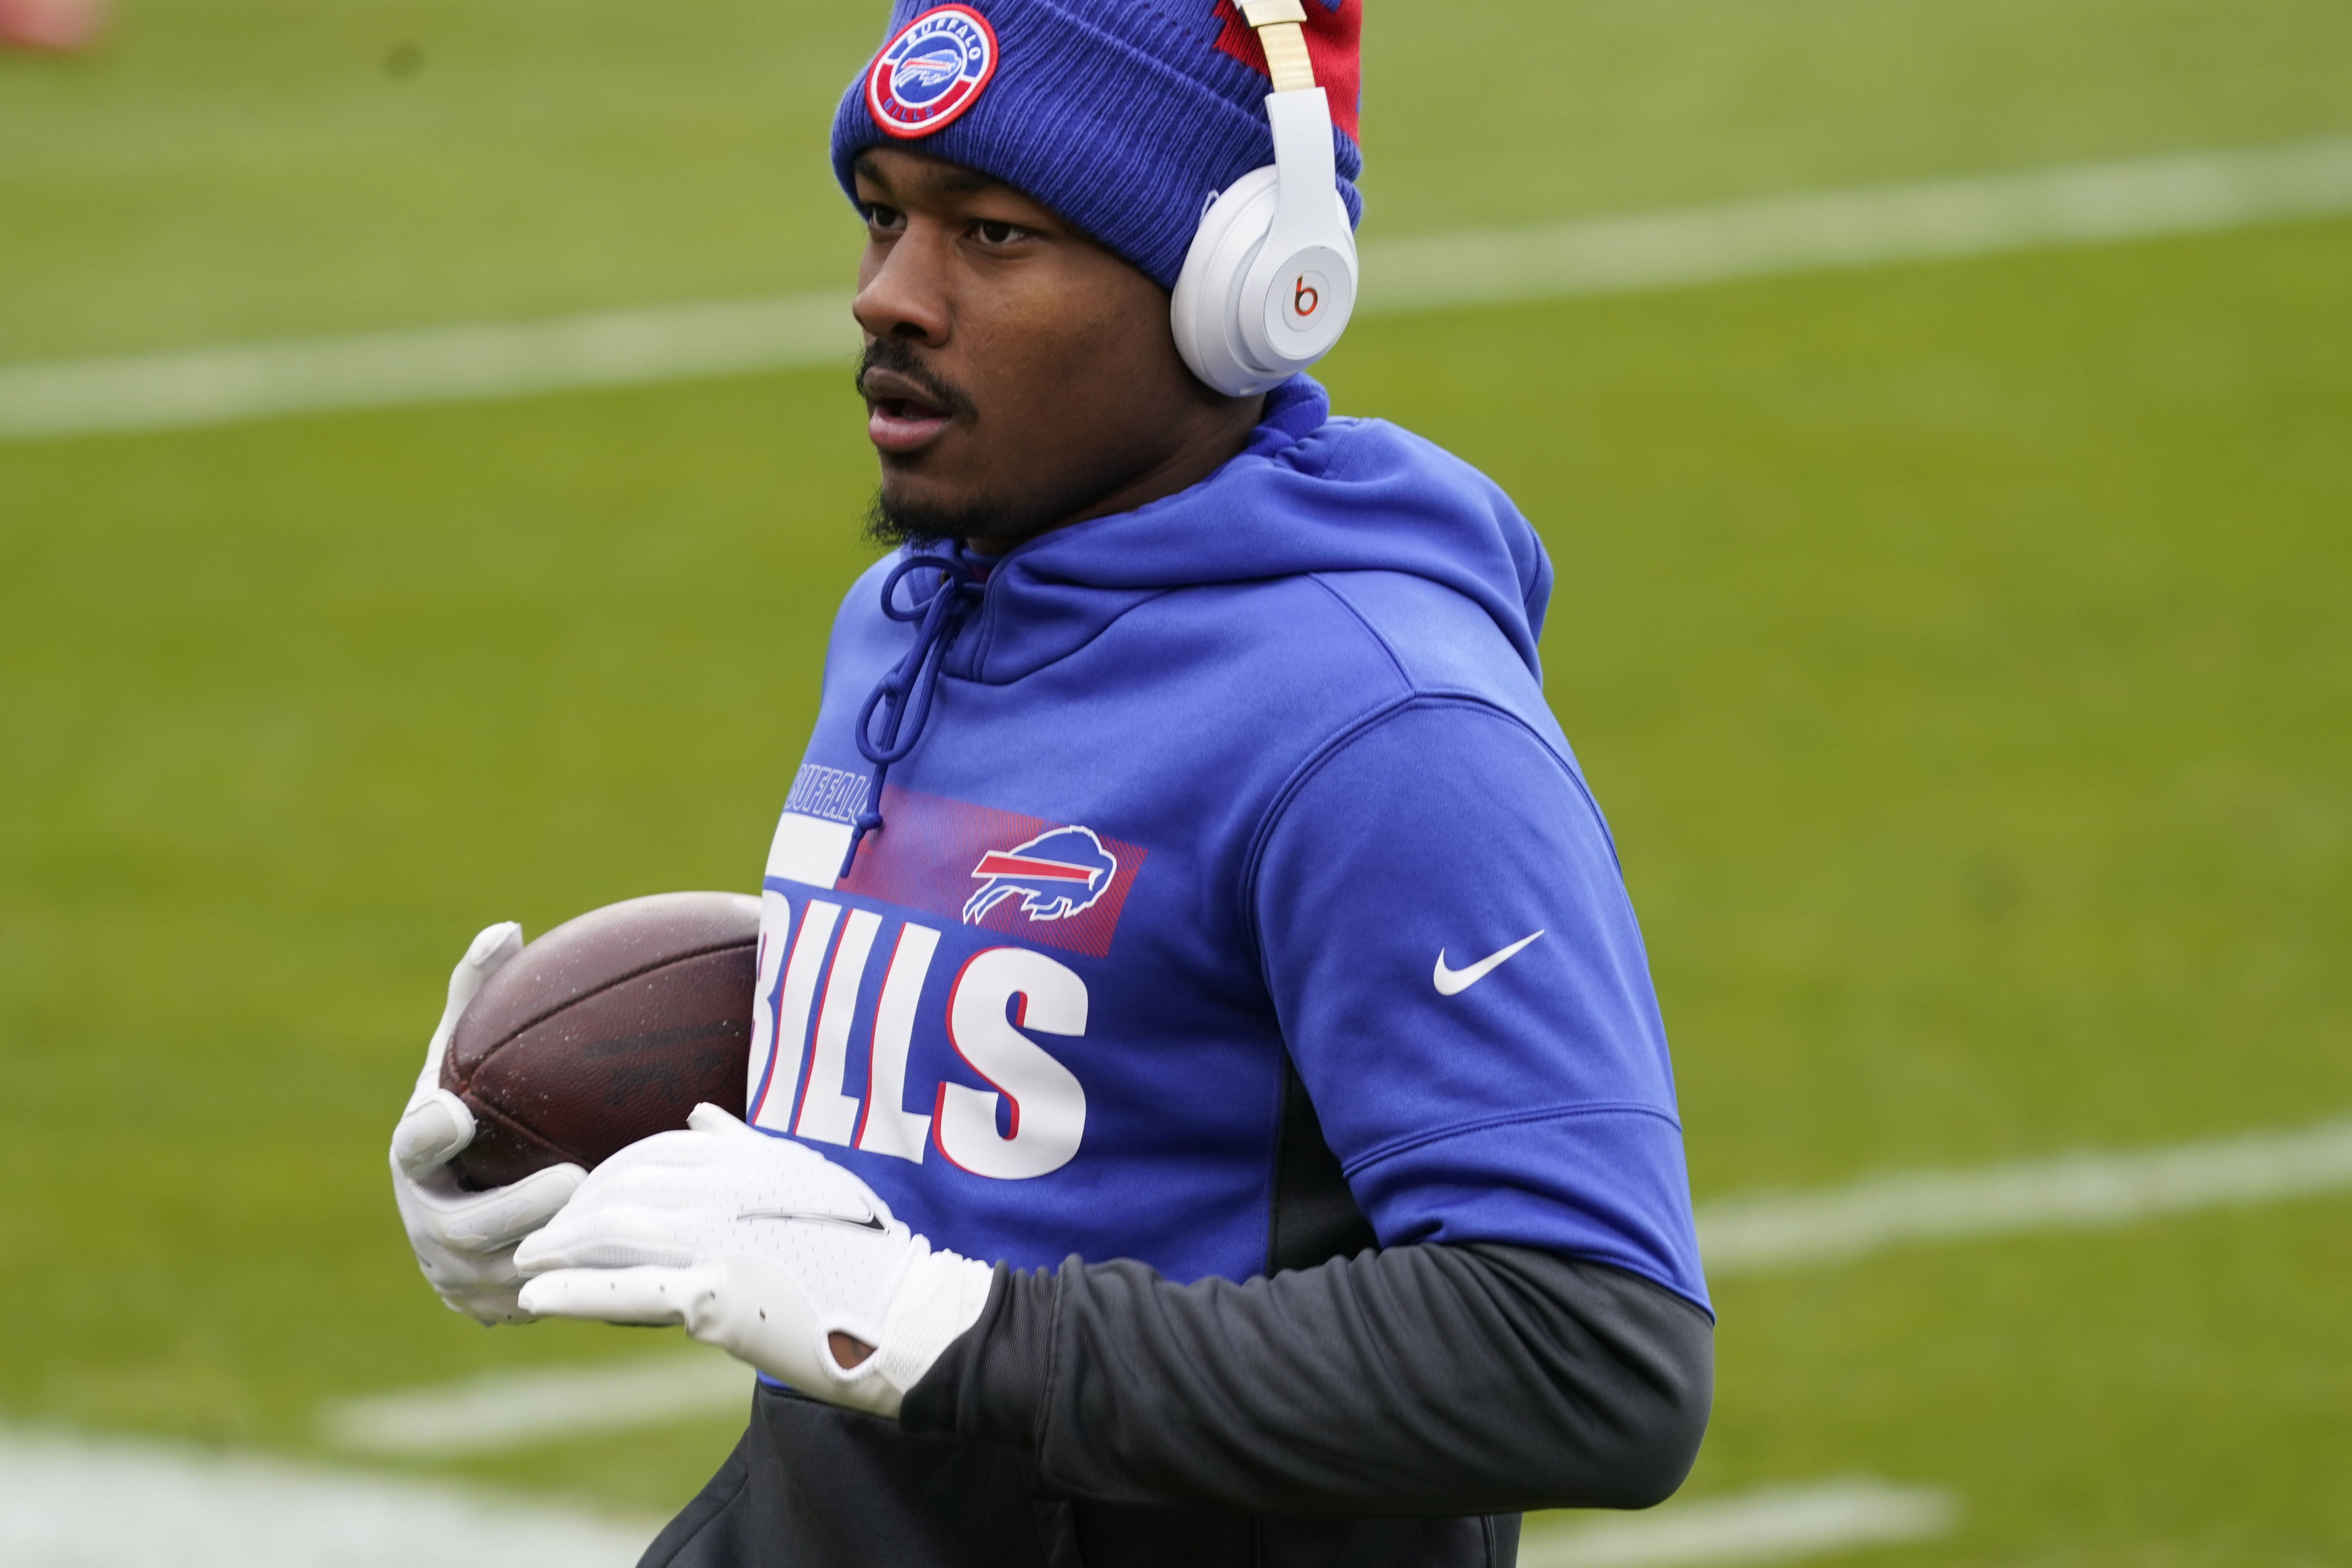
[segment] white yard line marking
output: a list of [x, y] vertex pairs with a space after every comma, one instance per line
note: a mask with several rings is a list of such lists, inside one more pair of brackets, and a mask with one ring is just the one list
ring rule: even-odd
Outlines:
[[1946, 1493], [1863, 1480], [1843, 1480], [1808, 1486], [1775, 1488], [1685, 1503], [1669, 1503], [1654, 1512], [1616, 1517], [1564, 1528], [1530, 1527], [1517, 1556], [1521, 1568], [1664, 1568], [1668, 1565], [1754, 1563], [1821, 1555], [1839, 1551], [1928, 1539], [1949, 1530], [1958, 1510]]
[[[2262, 149], [2183, 155], [1668, 210], [1531, 227], [1368, 241], [1364, 248], [1365, 313], [1396, 313], [1690, 287], [1785, 273], [1876, 266], [2204, 232], [2352, 211], [2352, 136]], [[0, 368], [0, 440], [189, 427], [307, 412], [501, 398], [846, 363], [858, 343], [845, 294], [831, 292], [594, 314], [527, 323], [463, 326]]]
[[[2294, 1132], [2253, 1135], [2147, 1151], [2073, 1154], [1979, 1170], [1884, 1175], [1822, 1191], [1724, 1199], [1702, 1205], [1697, 1215], [1701, 1256], [1710, 1279], [1835, 1262], [1906, 1243], [1970, 1238], [2057, 1229], [2113, 1226], [2175, 1212], [2267, 1203], [2352, 1188], [2352, 1119]], [[453, 1455], [518, 1447], [568, 1436], [624, 1430], [693, 1416], [740, 1412], [747, 1403], [751, 1374], [730, 1359], [714, 1353], [666, 1355], [640, 1362], [512, 1373], [337, 1404], [321, 1414], [326, 1439], [348, 1451], [388, 1456]]]
[[1989, 256], [2016, 251], [2234, 229], [2261, 223], [2352, 212], [2352, 138], [2335, 138], [2281, 147], [2173, 156], [1895, 186], [1830, 192], [1565, 223], [1538, 228], [1456, 233], [1368, 246], [1364, 265], [1365, 309], [1398, 312], [1688, 287], [1776, 274]]
[[[436, 1482], [364, 1476], [246, 1456], [225, 1456], [154, 1441], [0, 1430], [0, 1560], [16, 1568], [629, 1568], [659, 1528], [650, 1521], [629, 1525], [545, 1503], [500, 1499]], [[1780, 1560], [1927, 1538], [1948, 1530], [1958, 1511], [1946, 1493], [1850, 1479], [1667, 1505], [1655, 1512], [1529, 1531], [1518, 1558], [1524, 1568], [1622, 1568]]]
[[0, 439], [203, 426], [305, 412], [511, 398], [546, 393], [633, 385], [838, 363], [845, 374], [860, 341], [845, 296], [830, 291], [780, 298], [590, 314], [528, 323], [472, 325], [196, 350], [174, 353], [0, 368]]
[[322, 1435], [337, 1447], [361, 1453], [398, 1456], [457, 1455], [505, 1449], [561, 1436], [604, 1433], [699, 1415], [748, 1414], [753, 1381], [751, 1371], [722, 1354], [713, 1352], [601, 1366], [556, 1368], [495, 1374], [446, 1387], [420, 1389], [329, 1405], [321, 1419]]
[[633, 1526], [546, 1504], [499, 1499], [429, 1482], [361, 1476], [253, 1458], [219, 1456], [163, 1443], [0, 1430], [0, 1561], [15, 1568], [414, 1568], [425, 1563], [458, 1568], [631, 1568], [659, 1527], [650, 1522]]
[[2352, 1120], [2293, 1132], [2262, 1134], [2139, 1152], [2072, 1154], [1972, 1171], [1882, 1175], [1826, 1191], [1723, 1199], [1702, 1206], [1697, 1216], [1701, 1256], [1709, 1278], [1837, 1261], [1907, 1242], [1963, 1239], [2046, 1230], [2112, 1226], [2157, 1215], [2212, 1207], [2263, 1204], [2352, 1188]]

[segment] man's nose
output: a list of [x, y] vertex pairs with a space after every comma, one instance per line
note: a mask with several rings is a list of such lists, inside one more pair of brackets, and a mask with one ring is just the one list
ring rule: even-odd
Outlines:
[[880, 265], [860, 289], [853, 303], [853, 313], [864, 331], [872, 337], [908, 340], [935, 348], [946, 343], [953, 319], [946, 284], [946, 259], [940, 237], [910, 224], [909, 231], [884, 251]]

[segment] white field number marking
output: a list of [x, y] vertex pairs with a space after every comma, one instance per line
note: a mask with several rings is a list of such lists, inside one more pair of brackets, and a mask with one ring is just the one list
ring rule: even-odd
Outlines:
[[[2280, 146], [2177, 155], [1901, 185], [1792, 195], [1503, 229], [1366, 241], [1361, 314], [1402, 313], [1701, 286], [1779, 274], [1976, 257], [2212, 231], [2352, 212], [2352, 136]], [[860, 341], [844, 292], [822, 291], [777, 298], [611, 311], [522, 323], [465, 325], [0, 368], [0, 440], [205, 426], [310, 412], [507, 398], [847, 363]]]

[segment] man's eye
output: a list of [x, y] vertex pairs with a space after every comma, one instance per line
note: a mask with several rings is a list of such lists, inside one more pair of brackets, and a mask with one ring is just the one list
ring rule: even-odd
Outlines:
[[878, 229], [893, 230], [904, 226], [904, 216], [894, 209], [879, 204], [867, 204], [865, 208], [865, 217], [870, 226]]
[[980, 220], [976, 226], [978, 235], [985, 245], [1002, 245], [1009, 243], [1022, 232], [1017, 226], [1008, 222], [997, 220]]

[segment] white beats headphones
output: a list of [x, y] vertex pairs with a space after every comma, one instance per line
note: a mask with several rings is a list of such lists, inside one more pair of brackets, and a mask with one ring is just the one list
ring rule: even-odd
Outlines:
[[1244, 0], [1240, 7], [1265, 49], [1276, 90], [1266, 98], [1276, 163], [1255, 170], [1215, 196], [1205, 213], [1172, 292], [1171, 322], [1182, 361], [1202, 382], [1229, 396], [1251, 395], [1315, 363], [1336, 344], [1353, 310], [1358, 287], [1358, 258], [1347, 207], [1337, 189], [1332, 121], [1325, 90], [1316, 84], [1302, 30], [1307, 16], [1301, 0]]

